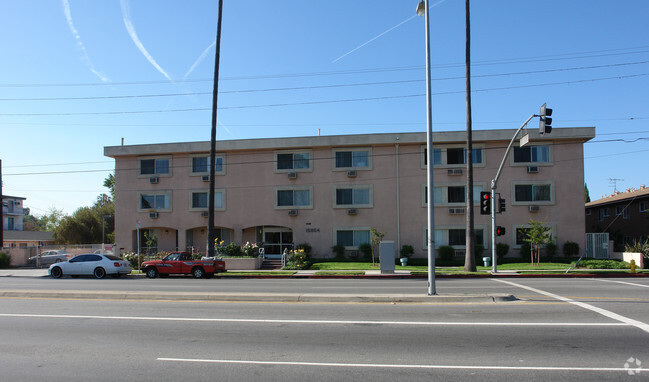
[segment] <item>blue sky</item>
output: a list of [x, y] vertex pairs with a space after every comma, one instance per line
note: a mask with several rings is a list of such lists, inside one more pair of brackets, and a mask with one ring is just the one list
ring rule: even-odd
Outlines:
[[[112, 160], [103, 156], [103, 146], [134, 144], [209, 140], [217, 10], [217, 1], [35, 0], [4, 3], [0, 15], [0, 132], [5, 194], [27, 197], [26, 206], [39, 216], [53, 207], [72, 213], [78, 207], [90, 205], [104, 189], [102, 183], [113, 167]], [[221, 56], [218, 140], [294, 136], [346, 134], [425, 131], [425, 70], [424, 19], [414, 15], [417, 1], [300, 1], [224, 0]], [[545, 102], [554, 110], [553, 127], [596, 126], [598, 136], [585, 146], [585, 177], [593, 199], [614, 191], [610, 179], [616, 179], [617, 190], [649, 184], [649, 112], [646, 105], [649, 95], [649, 2], [643, 0], [601, 1], [472, 1], [473, 123], [476, 130], [516, 128]], [[433, 80], [433, 127], [436, 131], [465, 130], [464, 57], [464, 0], [431, 1], [431, 20]]]

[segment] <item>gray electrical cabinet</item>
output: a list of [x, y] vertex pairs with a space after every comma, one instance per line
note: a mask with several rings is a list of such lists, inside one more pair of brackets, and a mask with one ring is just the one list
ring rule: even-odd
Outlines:
[[381, 241], [379, 245], [380, 266], [381, 274], [393, 274], [395, 270], [395, 246], [394, 241]]

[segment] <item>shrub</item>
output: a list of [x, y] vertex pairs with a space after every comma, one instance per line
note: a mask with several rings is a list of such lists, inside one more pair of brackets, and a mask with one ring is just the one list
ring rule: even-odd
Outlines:
[[373, 252], [372, 245], [369, 243], [364, 243], [359, 246], [359, 251], [364, 254], [363, 255], [365, 259], [371, 259], [372, 257], [372, 250]]
[[292, 270], [309, 269], [311, 265], [310, 258], [303, 249], [296, 249], [290, 251], [286, 264], [282, 269], [287, 270]]
[[335, 245], [332, 247], [332, 251], [335, 253], [335, 257], [338, 259], [343, 259], [344, 257], [345, 251], [345, 247], [341, 245]]
[[224, 255], [228, 257], [241, 257], [243, 254], [242, 249], [237, 243], [231, 242], [233, 243], [228, 244], [223, 250]]
[[311, 256], [312, 248], [312, 247], [310, 244], [306, 243], [301, 243], [296, 246], [296, 249], [302, 249], [307, 256]]
[[566, 256], [578, 256], [579, 254], [579, 246], [576, 242], [568, 241], [564, 243], [563, 248], [563, 254]]
[[134, 252], [126, 252], [122, 254], [122, 258], [129, 262], [132, 268], [132, 269], [137, 270], [138, 268], [138, 254]]
[[0, 252], [0, 269], [4, 269], [9, 267], [10, 263], [10, 255], [6, 254], [7, 253]]
[[545, 248], [547, 257], [552, 258], [556, 255], [558, 251], [558, 247], [555, 243], [551, 242], [549, 243], [547, 243]]
[[246, 243], [241, 249], [243, 256], [254, 257], [258, 256], [259, 252], [259, 247], [256, 243], [252, 243], [246, 242]]
[[484, 252], [485, 248], [482, 244], [475, 244], [474, 247], [474, 256], [476, 259], [481, 261], [482, 253]]
[[497, 243], [496, 246], [496, 252], [499, 262], [501, 262], [509, 251], [509, 245], [505, 243]]
[[455, 255], [455, 249], [451, 246], [440, 246], [438, 250], [440, 259], [444, 261], [452, 261]]
[[402, 257], [408, 258], [414, 254], [414, 250], [413, 246], [409, 245], [403, 245], [400, 251], [401, 258]]
[[591, 259], [586, 259], [588, 260], [583, 260], [579, 263], [579, 267], [590, 269], [627, 269], [629, 264], [623, 261], [613, 260]]

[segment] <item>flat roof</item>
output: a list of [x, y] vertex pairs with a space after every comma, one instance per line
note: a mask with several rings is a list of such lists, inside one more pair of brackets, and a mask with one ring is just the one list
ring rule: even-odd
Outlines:
[[[222, 151], [284, 149], [314, 147], [356, 146], [425, 143], [426, 139], [426, 132], [407, 132], [405, 133], [391, 133], [317, 136], [270, 138], [231, 140], [220, 140], [216, 142], [217, 151]], [[210, 152], [210, 141], [201, 141], [199, 142], [186, 142], [132, 145], [108, 146], [104, 147], [104, 155], [113, 158], [121, 156], [138, 155], [155, 155], [190, 152]], [[595, 137], [595, 127], [576, 127], [572, 128], [554, 128], [551, 134], [543, 136], [539, 135], [537, 127], [527, 129], [531, 142], [538, 141], [573, 140], [585, 142]], [[517, 129], [501, 129], [499, 130], [473, 130], [473, 142], [504, 141], [510, 141]], [[433, 132], [433, 142], [437, 144], [462, 143], [466, 141], [466, 131]]]

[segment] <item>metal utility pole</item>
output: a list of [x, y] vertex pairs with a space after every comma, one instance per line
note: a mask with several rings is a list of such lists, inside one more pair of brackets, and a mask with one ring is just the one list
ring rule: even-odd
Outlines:
[[427, 236], [428, 277], [428, 282], [427, 295], [436, 295], [435, 282], [435, 249], [434, 212], [433, 168], [434, 161], [433, 148], [432, 121], [432, 99], [431, 78], [430, 55], [430, 42], [429, 13], [428, 0], [422, 0], [418, 3], [417, 10], [417, 14], [425, 17], [426, 68], [427, 131], [427, 209], [428, 213], [427, 224], [428, 229]]
[[3, 248], [4, 244], [4, 206], [2, 188], [2, 160], [0, 160], [0, 249]]
[[207, 252], [209, 257], [215, 257], [215, 252], [214, 241], [216, 240], [214, 227], [215, 189], [216, 133], [217, 120], [218, 90], [219, 69], [220, 59], [220, 50], [221, 34], [222, 18], [223, 0], [219, 0], [215, 56], [214, 82], [213, 87], [212, 121], [211, 130], [211, 141], [210, 150], [209, 173], [210, 183], [208, 197], [208, 233]]
[[466, 110], [467, 114], [466, 139], [466, 166], [467, 170], [466, 201], [466, 249], [464, 270], [467, 272], [476, 272], [476, 263], [474, 254], [475, 250], [475, 230], [473, 200], [473, 161], [472, 128], [472, 113], [471, 92], [470, 47], [470, 0], [465, 0], [465, 17], [466, 37], [465, 60], [466, 84]]

